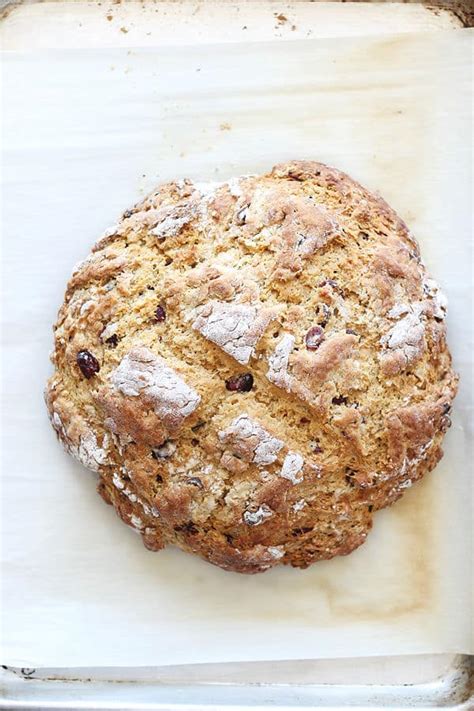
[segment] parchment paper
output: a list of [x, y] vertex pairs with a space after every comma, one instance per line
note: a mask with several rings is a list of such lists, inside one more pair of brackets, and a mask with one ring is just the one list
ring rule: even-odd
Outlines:
[[[470, 471], [472, 460], [469, 380], [472, 362], [470, 216], [471, 117], [469, 112], [471, 32], [461, 31], [428, 35], [272, 44], [257, 44], [136, 51], [68, 51], [4, 54], [3, 263], [3, 318], [2, 541], [3, 663], [22, 666], [154, 665], [412, 653], [469, 651], [471, 559]], [[139, 540], [96, 495], [94, 476], [61, 452], [46, 416], [41, 393], [50, 368], [51, 326], [73, 266], [120, 213], [161, 180], [185, 176], [210, 181], [267, 169], [277, 162], [294, 158], [314, 158], [342, 168], [373, 190], [379, 190], [412, 227], [433, 274], [450, 296], [449, 337], [462, 382], [441, 465], [393, 507], [378, 514], [367, 543], [348, 557], [320, 563], [305, 572], [286, 568], [251, 577], [224, 572], [180, 551], [147, 552]]]

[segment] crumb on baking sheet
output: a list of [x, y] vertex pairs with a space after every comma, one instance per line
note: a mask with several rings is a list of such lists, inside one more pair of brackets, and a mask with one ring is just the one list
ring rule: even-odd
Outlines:
[[279, 25], [282, 25], [288, 22], [288, 18], [282, 13], [274, 13], [274, 16], [276, 20], [277, 20]]

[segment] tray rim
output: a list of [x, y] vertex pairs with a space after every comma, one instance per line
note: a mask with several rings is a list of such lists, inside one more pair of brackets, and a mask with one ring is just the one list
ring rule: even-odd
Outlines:
[[[274, 707], [288, 710], [306, 707], [318, 697], [318, 708], [379, 708], [389, 701], [391, 709], [425, 709], [439, 707], [462, 711], [474, 708], [474, 655], [453, 654], [445, 673], [422, 683], [390, 685], [377, 682], [376, 677], [371, 683], [357, 684], [314, 682], [301, 684], [281, 681], [277, 683], [256, 682], [236, 683], [219, 681], [167, 683], [160, 680], [160, 673], [164, 668], [156, 668], [156, 678], [151, 678], [153, 670], [149, 669], [150, 679], [133, 678], [135, 670], [127, 670], [131, 679], [94, 678], [94, 668], [33, 670], [4, 666], [0, 670], [0, 709], [76, 709], [85, 711], [96, 709], [128, 709], [188, 711], [202, 708], [239, 711], [250, 708], [249, 694], [256, 697], [250, 700], [252, 709]], [[462, 27], [473, 27], [472, 10], [469, 0], [407, 0], [416, 4], [427, 5], [432, 12], [437, 8], [448, 10], [459, 19]], [[43, 0], [0, 0], [0, 22], [13, 10], [23, 5], [39, 3]], [[336, 668], [341, 661], [357, 664], [360, 660], [336, 660], [329, 660]], [[155, 695], [155, 700], [139, 700], [139, 695]], [[407, 665], [416, 662], [415, 655], [406, 656]], [[215, 702], [217, 690], [223, 693], [217, 707]], [[373, 660], [365, 660], [367, 664], [380, 658], [374, 656]], [[56, 0], [58, 6], [65, 0]], [[338, 3], [345, 0], [331, 0]], [[374, 3], [381, 0], [367, 0]], [[188, 698], [182, 698], [185, 691]]]
[[[199, 709], [243, 711], [250, 708], [258, 709], [273, 708], [288, 711], [304, 708], [334, 708], [369, 709], [373, 708], [412, 709], [446, 708], [455, 711], [467, 711], [474, 707], [474, 655], [445, 655], [447, 663], [444, 673], [419, 683], [385, 684], [374, 680], [359, 684], [325, 683], [323, 679], [305, 683], [292, 683], [281, 680], [277, 683], [252, 682], [248, 683], [223, 682], [218, 679], [201, 683], [194, 681], [172, 683], [159, 679], [165, 667], [147, 669], [149, 679], [139, 680], [139, 669], [128, 669], [129, 679], [111, 678], [94, 678], [94, 669], [50, 669], [34, 670], [2, 666], [0, 673], [1, 688], [0, 709], [48, 709], [87, 711], [120, 709], [130, 711], [195, 711]], [[362, 662], [366, 668], [381, 658], [370, 658], [363, 660], [331, 660], [336, 668], [339, 662], [358, 664]], [[406, 659], [407, 665], [414, 664], [431, 655], [409, 655]]]

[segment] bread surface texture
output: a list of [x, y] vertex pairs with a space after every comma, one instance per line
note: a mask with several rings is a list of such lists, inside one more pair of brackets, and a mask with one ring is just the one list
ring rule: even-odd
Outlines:
[[275, 166], [268, 174], [203, 184], [185, 180], [164, 184], [121, 217], [74, 270], [54, 329], [53, 374], [46, 387], [46, 401], [52, 425], [66, 450], [98, 475], [98, 491], [125, 523], [137, 530], [147, 548], [156, 551], [173, 544], [231, 572], [258, 573], [281, 563], [304, 568], [317, 561], [347, 554], [365, 542], [376, 511], [395, 502], [406, 489], [437, 465], [457, 383], [446, 341], [446, 299], [424, 266], [416, 240], [394, 210], [342, 172], [316, 162], [296, 161]]

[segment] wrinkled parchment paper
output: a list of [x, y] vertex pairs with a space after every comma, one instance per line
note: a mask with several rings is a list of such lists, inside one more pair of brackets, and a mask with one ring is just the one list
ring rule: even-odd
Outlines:
[[[470, 218], [470, 145], [471, 33], [465, 30], [430, 35], [269, 44], [167, 48], [160, 50], [61, 51], [4, 54], [3, 271], [2, 584], [2, 663], [21, 666], [130, 666], [436, 652], [469, 652], [471, 557], [470, 473], [472, 462], [469, 381], [472, 360]], [[217, 181], [240, 173], [257, 172], [290, 158], [314, 158], [345, 170], [372, 190], [379, 190], [407, 221], [419, 239], [427, 264], [450, 296], [449, 337], [462, 382], [441, 465], [393, 507], [378, 514], [367, 544], [348, 557], [320, 563], [306, 571], [283, 568], [250, 577], [225, 572], [173, 548], [157, 554], [146, 551], [133, 531], [124, 526], [96, 494], [94, 476], [62, 453], [47, 419], [41, 393], [50, 368], [51, 327], [72, 267], [119, 214], [160, 181], [181, 176]]]

